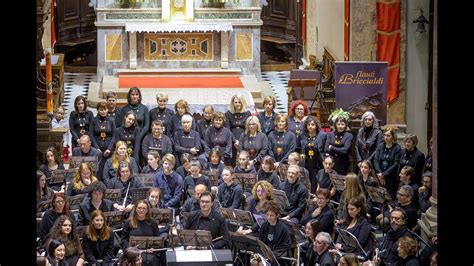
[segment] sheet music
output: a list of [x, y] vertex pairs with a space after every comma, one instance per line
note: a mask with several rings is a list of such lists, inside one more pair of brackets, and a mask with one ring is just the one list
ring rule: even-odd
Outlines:
[[176, 253], [176, 261], [179, 262], [198, 262], [213, 261], [212, 256], [212, 252], [209, 250], [183, 250], [181, 251], [177, 250]]

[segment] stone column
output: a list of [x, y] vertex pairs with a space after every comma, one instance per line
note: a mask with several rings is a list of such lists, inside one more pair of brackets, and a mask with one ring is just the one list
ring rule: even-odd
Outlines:
[[[376, 0], [363, 0], [359, 1], [351, 1], [350, 8], [350, 42], [349, 53], [351, 61], [372, 61], [376, 59], [376, 38], [375, 34], [376, 28]], [[340, 58], [341, 61], [344, 58]]]
[[135, 32], [129, 32], [129, 52], [130, 60], [129, 58], [130, 69], [136, 69], [137, 67], [137, 33]]
[[221, 68], [223, 68], [225, 69], [229, 67], [229, 59], [228, 61], [229, 55], [229, 32], [225, 31], [221, 31], [220, 33], [221, 39]]
[[433, 134], [432, 163], [432, 196], [430, 199], [431, 207], [423, 214], [418, 222], [421, 228], [421, 235], [423, 239], [427, 240], [431, 240], [432, 237], [437, 235], [437, 228], [438, 224], [437, 213], [437, 166], [438, 162], [437, 155], [437, 132], [438, 128], [437, 123], [437, 75], [438, 77], [437, 68], [437, 0], [434, 0], [434, 10], [433, 33], [433, 67], [433, 81], [432, 79], [433, 84], [432, 89], [433, 87], [432, 103], [433, 107], [432, 111], [433, 121]]

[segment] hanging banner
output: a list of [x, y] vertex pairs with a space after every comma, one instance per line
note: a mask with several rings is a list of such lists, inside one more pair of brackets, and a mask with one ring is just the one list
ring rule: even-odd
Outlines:
[[358, 61], [335, 61], [335, 82], [336, 108], [341, 108], [349, 112], [352, 120], [360, 120], [362, 115], [367, 111], [372, 111], [380, 121], [379, 125], [385, 125], [387, 116], [387, 103], [386, 99], [387, 87], [388, 62]]

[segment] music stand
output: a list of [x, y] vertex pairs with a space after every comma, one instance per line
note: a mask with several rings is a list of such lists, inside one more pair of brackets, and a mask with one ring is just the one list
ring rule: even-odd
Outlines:
[[166, 250], [166, 248], [164, 248], [164, 238], [159, 236], [130, 236], [129, 239], [129, 247], [136, 247], [141, 250], [152, 249], [154, 250], [152, 251]]
[[260, 227], [262, 226], [265, 221], [267, 221], [266, 215], [264, 214], [258, 214], [254, 213], [253, 216], [255, 220], [259, 226]]
[[97, 172], [98, 164], [98, 157], [96, 156], [73, 156], [69, 158], [69, 167], [72, 168], [78, 168], [81, 163], [85, 162], [91, 165], [92, 170], [95, 174]]
[[269, 247], [259, 239], [256, 237], [235, 232], [229, 232], [234, 252], [234, 255], [237, 260], [238, 255], [235, 255], [237, 251], [246, 251], [243, 253], [247, 253], [249, 251], [255, 253], [262, 254], [264, 258], [272, 263], [272, 265], [279, 265], [279, 264], [275, 256]]
[[180, 221], [183, 226], [185, 225], [189, 217], [190, 213], [191, 212], [186, 212], [182, 211], [180, 214], [181, 219]]
[[274, 197], [275, 202], [281, 207], [283, 211], [285, 210], [288, 205], [289, 207], [289, 202], [285, 192], [281, 190], [274, 189], [273, 191]]
[[214, 169], [210, 170], [203, 170], [202, 169], [201, 174], [208, 177], [210, 182], [210, 185], [213, 186], [218, 186], [218, 183], [219, 177], [216, 170]]
[[253, 187], [257, 181], [257, 174], [253, 173], [234, 173], [234, 183], [236, 184], [240, 184], [243, 190], [251, 193]]
[[239, 224], [243, 224], [248, 226], [252, 226], [254, 222], [253, 221], [251, 212], [235, 209], [225, 208], [221, 207], [220, 210], [223, 217], [228, 220], [233, 221]]
[[385, 228], [385, 221], [384, 223], [385, 214], [384, 216], [385, 209], [384, 207], [386, 203], [392, 201], [391, 197], [389, 193], [385, 187], [375, 187], [364, 185], [366, 186], [364, 186], [367, 192], [370, 199], [374, 202], [381, 204], [382, 222], [382, 235], [384, 238]]
[[287, 178], [287, 173], [289, 165], [287, 164], [280, 164], [278, 167], [277, 171], [280, 179], [280, 181], [284, 182]]
[[150, 188], [148, 187], [144, 187], [146, 188], [134, 188], [130, 189], [130, 193], [132, 201], [132, 202], [135, 206], [139, 200], [145, 200], [147, 197], [147, 193]]
[[57, 185], [61, 185], [65, 183], [67, 179], [68, 180], [72, 180], [72, 179], [77, 172], [78, 170], [77, 168], [74, 168], [70, 169], [63, 169], [53, 170], [48, 184], [50, 185], [48, 186]]
[[362, 251], [365, 260], [367, 258], [368, 254], [362, 247], [357, 239], [353, 234], [346, 230], [340, 228], [336, 228], [337, 233], [338, 232], [342, 239], [345, 244], [358, 250]]
[[155, 174], [151, 173], [137, 173], [139, 174], [135, 174], [135, 177], [141, 181], [142, 181], [145, 187], [153, 187], [153, 178]]
[[172, 225], [174, 224], [174, 209], [172, 208], [162, 208], [164, 209], [158, 208], [150, 208], [149, 211], [151, 219], [156, 221], [158, 223], [157, 224], [161, 225], [165, 224]]
[[212, 244], [213, 239], [212, 238], [211, 232], [206, 230], [193, 230], [177, 229], [177, 234], [180, 244], [184, 246], [206, 247], [210, 247]]
[[345, 187], [344, 182], [345, 184], [345, 177], [344, 175], [334, 174], [329, 174], [331, 180], [333, 185], [336, 189], [338, 191], [344, 191]]
[[113, 211], [109, 212], [103, 212], [104, 218], [106, 222], [111, 228], [116, 229], [122, 228], [124, 219], [124, 212], [122, 211]]
[[47, 199], [49, 200], [42, 201], [38, 203], [37, 202], [36, 208], [36, 212], [39, 213], [45, 212], [49, 207], [52, 201], [52, 199]]
[[77, 226], [76, 228], [76, 232], [79, 238], [83, 238], [82, 237], [88, 226], [89, 225], [85, 225], [83, 226]]
[[107, 199], [108, 199], [115, 203], [119, 203], [120, 200], [122, 196], [122, 189], [106, 189], [105, 193], [104, 194], [104, 198]]
[[75, 210], [79, 209], [80, 204], [82, 203], [87, 194], [84, 193], [73, 196], [70, 196], [66, 197], [70, 210]]
[[300, 225], [285, 219], [279, 219], [282, 221], [286, 224], [290, 232], [290, 236], [292, 243], [292, 248], [296, 247], [297, 244], [301, 242], [306, 240], [306, 238], [304, 234], [301, 230], [301, 229]]

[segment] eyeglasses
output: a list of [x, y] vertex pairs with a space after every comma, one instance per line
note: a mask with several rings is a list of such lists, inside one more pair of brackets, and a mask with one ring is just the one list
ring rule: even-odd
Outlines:
[[404, 196], [404, 197], [408, 197], [408, 195], [406, 194], [402, 194], [404, 193], [397, 192], [397, 195]]

